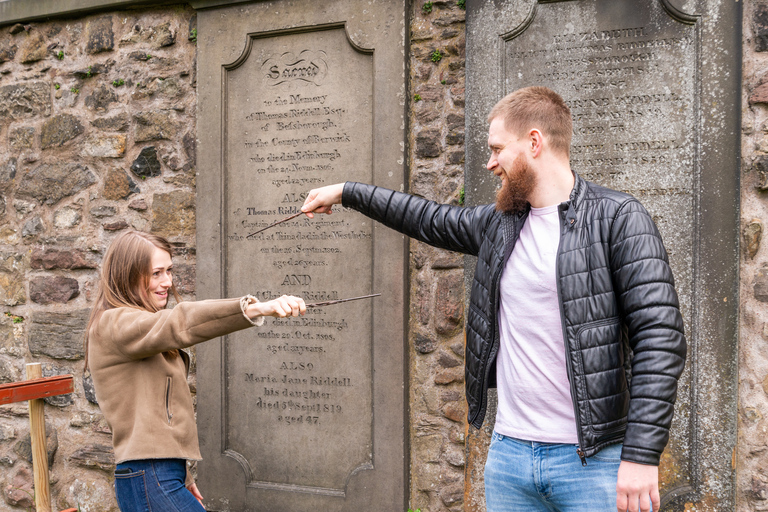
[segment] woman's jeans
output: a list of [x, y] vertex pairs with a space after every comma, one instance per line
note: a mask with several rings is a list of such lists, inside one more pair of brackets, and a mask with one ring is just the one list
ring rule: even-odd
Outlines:
[[186, 470], [186, 462], [182, 459], [148, 459], [144, 460], [129, 461], [118, 464], [115, 471], [115, 487], [118, 504], [122, 512], [205, 512], [204, 508], [185, 486]]
[[622, 444], [608, 446], [587, 460], [587, 465], [583, 467], [575, 445], [540, 443], [515, 439], [493, 432], [484, 473], [487, 512], [616, 512], [616, 487]]

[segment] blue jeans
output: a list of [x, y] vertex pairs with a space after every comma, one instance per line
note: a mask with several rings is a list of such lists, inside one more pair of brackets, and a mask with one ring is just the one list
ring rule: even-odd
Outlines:
[[575, 445], [540, 443], [515, 439], [494, 432], [492, 438], [485, 469], [486, 506], [488, 512], [616, 512], [616, 487], [622, 444], [607, 446], [597, 454], [587, 459], [587, 465], [583, 467]]
[[142, 460], [128, 461], [117, 465], [115, 472], [115, 488], [118, 504], [122, 512], [205, 512], [204, 508], [185, 486], [186, 470], [186, 462], [182, 459], [148, 459]]

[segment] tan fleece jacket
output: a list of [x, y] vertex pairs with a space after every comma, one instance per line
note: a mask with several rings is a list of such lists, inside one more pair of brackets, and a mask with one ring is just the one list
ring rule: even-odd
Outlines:
[[244, 298], [181, 302], [173, 308], [153, 313], [135, 308], [116, 308], [105, 311], [98, 322], [92, 326], [89, 338], [89, 362], [98, 403], [112, 431], [116, 463], [140, 459], [174, 458], [201, 460], [191, 394], [186, 380], [189, 358], [184, 352], [181, 357], [166, 357], [161, 353], [173, 349], [181, 349], [264, 322], [261, 316], [254, 323], [243, 313], [249, 298]]

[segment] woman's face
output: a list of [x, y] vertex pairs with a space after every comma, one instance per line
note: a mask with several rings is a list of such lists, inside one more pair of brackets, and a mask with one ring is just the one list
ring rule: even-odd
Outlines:
[[156, 247], [151, 259], [151, 273], [149, 288], [149, 295], [159, 309], [165, 308], [168, 298], [168, 291], [172, 285], [172, 261], [169, 253]]

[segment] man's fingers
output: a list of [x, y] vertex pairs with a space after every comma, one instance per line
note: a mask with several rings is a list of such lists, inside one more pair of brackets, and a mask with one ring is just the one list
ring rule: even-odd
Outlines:
[[626, 512], [627, 510], [628, 503], [627, 502], [627, 498], [626, 494], [622, 493], [617, 493], [617, 512]]

